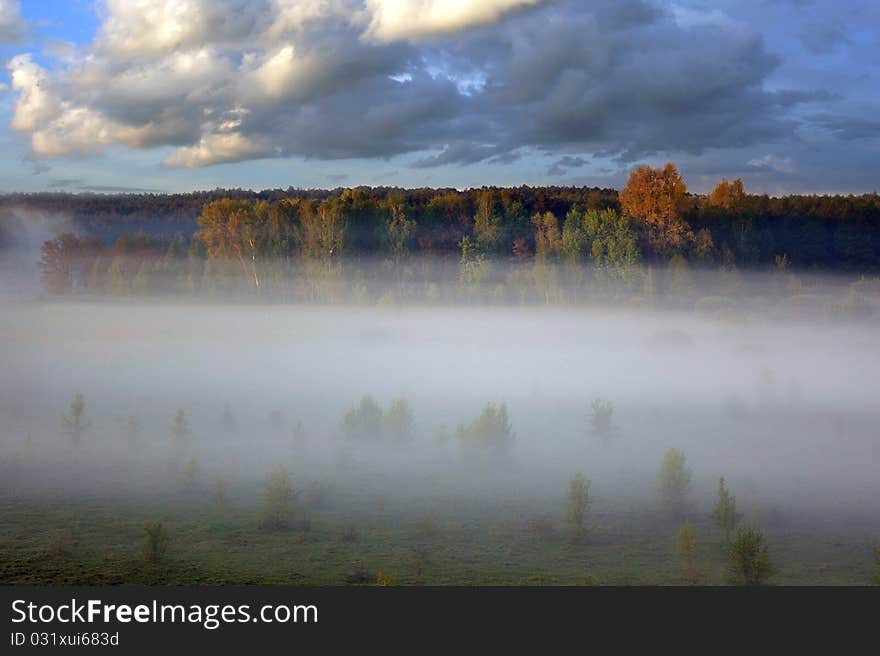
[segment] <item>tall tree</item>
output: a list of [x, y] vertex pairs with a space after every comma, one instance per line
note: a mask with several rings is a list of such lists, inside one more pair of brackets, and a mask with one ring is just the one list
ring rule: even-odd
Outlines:
[[719, 485], [717, 499], [711, 516], [713, 520], [724, 532], [726, 542], [730, 543], [730, 534], [737, 526], [742, 517], [737, 511], [736, 502], [736, 498], [729, 494], [726, 484], [725, 477], [719, 478]]
[[626, 185], [619, 195], [620, 205], [624, 216], [644, 222], [648, 242], [653, 252], [663, 255], [681, 251], [693, 238], [690, 228], [683, 218], [691, 204], [687, 194], [687, 187], [677, 168], [672, 163], [668, 163], [662, 168], [652, 168], [646, 165], [636, 168], [631, 174]]

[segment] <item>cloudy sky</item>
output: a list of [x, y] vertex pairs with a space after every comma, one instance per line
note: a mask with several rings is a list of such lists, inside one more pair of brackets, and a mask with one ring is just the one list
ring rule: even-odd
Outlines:
[[328, 187], [358, 185], [453, 186], [565, 184], [619, 186], [635, 163], [677, 162], [693, 190], [705, 191], [721, 177], [743, 177], [749, 190], [768, 193], [877, 191], [880, 187], [880, 4], [875, 0], [679, 0], [20, 0], [0, 0], [0, 190], [144, 190], [181, 191], [218, 187]]

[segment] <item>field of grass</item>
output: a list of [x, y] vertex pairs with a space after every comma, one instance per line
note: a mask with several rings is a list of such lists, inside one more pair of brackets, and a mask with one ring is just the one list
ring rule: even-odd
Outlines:
[[[356, 514], [332, 507], [307, 511], [292, 529], [270, 531], [259, 528], [256, 507], [216, 508], [207, 501], [134, 501], [81, 498], [60, 500], [6, 500], [0, 504], [0, 584], [89, 585], [120, 584], [165, 585], [283, 584], [321, 585], [374, 584], [380, 572], [396, 585], [718, 585], [728, 583], [726, 548], [722, 534], [707, 518], [696, 518], [698, 580], [686, 576], [674, 548], [675, 524], [657, 518], [655, 511], [627, 509], [592, 514], [593, 531], [581, 543], [572, 542], [558, 508], [487, 501], [452, 505], [444, 511], [419, 514], [380, 506]], [[861, 528], [788, 521], [784, 527], [764, 527], [776, 572], [769, 583], [793, 585], [869, 585], [874, 569], [869, 541]], [[146, 562], [143, 553], [143, 528], [146, 521], [162, 521], [170, 533], [169, 552], [157, 563]]]

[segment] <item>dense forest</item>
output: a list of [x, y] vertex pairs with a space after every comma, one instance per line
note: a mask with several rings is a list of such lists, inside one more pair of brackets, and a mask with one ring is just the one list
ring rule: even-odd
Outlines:
[[[580, 286], [587, 277], [615, 281], [629, 291], [644, 290], [651, 267], [773, 270], [876, 272], [880, 259], [880, 195], [771, 197], [746, 193], [740, 180], [722, 180], [709, 195], [692, 195], [674, 164], [661, 168], [637, 167], [623, 190], [572, 187], [449, 189], [350, 188], [331, 190], [220, 190], [170, 195], [122, 195], [16, 194], [0, 197], [1, 239], [10, 242], [16, 223], [35, 211], [70, 217], [73, 229], [50, 239], [43, 244], [41, 263], [45, 285], [49, 293], [95, 290], [117, 293], [233, 291], [290, 292], [290, 279], [345, 280], [349, 287], [357, 276], [376, 277], [357, 267], [379, 263], [381, 277], [398, 282], [397, 295], [408, 295], [402, 286], [427, 280], [483, 287], [537, 287], [536, 297], [550, 300], [546, 285]], [[328, 295], [311, 284], [312, 292], [295, 292], [315, 301]]]

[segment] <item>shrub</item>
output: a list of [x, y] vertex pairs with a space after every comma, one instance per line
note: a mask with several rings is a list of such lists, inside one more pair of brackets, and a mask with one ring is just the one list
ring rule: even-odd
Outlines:
[[665, 453], [658, 477], [659, 493], [661, 505], [664, 511], [676, 517], [682, 516], [686, 508], [687, 502], [687, 495], [689, 491], [691, 482], [691, 472], [686, 463], [686, 458], [683, 452], [677, 449], [668, 449]]
[[167, 531], [160, 522], [146, 523], [144, 529], [144, 556], [147, 561], [155, 563], [160, 561], [167, 551], [169, 541], [169, 537]]
[[390, 575], [386, 575], [380, 571], [377, 574], [376, 580], [376, 584], [381, 587], [387, 587], [393, 585], [393, 579]]
[[585, 517], [589, 512], [592, 502], [590, 494], [591, 481], [585, 479], [583, 474], [579, 473], [570, 478], [567, 499], [567, 509], [566, 518], [572, 530], [572, 537], [573, 541], [579, 541], [583, 538], [585, 527]]
[[267, 529], [281, 529], [289, 527], [295, 513], [298, 493], [294, 489], [291, 483], [289, 473], [285, 467], [278, 465], [265, 479], [262, 498], [263, 502], [263, 513], [260, 526]]
[[730, 548], [729, 556], [730, 566], [730, 575], [732, 582], [752, 586], [762, 585], [775, 571], [770, 559], [769, 550], [762, 531], [754, 527], [740, 527], [737, 531], [735, 539]]

